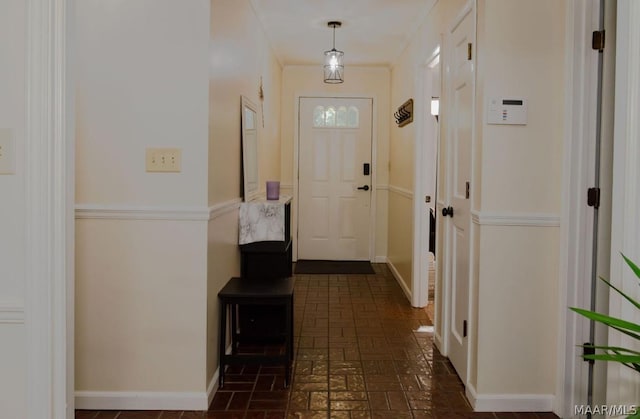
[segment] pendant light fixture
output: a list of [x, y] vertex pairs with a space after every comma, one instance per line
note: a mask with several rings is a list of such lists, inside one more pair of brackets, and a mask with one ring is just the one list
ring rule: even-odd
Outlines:
[[344, 52], [335, 49], [335, 31], [336, 27], [340, 28], [342, 24], [340, 21], [330, 21], [327, 25], [333, 29], [333, 49], [324, 52], [325, 57], [324, 68], [324, 83], [336, 84], [344, 82], [343, 75], [344, 68], [343, 61]]

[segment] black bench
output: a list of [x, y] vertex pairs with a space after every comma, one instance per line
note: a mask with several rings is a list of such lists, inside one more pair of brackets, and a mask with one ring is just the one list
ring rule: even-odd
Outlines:
[[[231, 278], [218, 294], [220, 306], [219, 359], [219, 384], [221, 388], [224, 384], [225, 365], [259, 364], [268, 365], [275, 365], [282, 364], [285, 368], [285, 386], [288, 386], [290, 374], [290, 365], [293, 358], [293, 298], [294, 280], [290, 277], [253, 280], [243, 278]], [[285, 354], [238, 354], [238, 344], [242, 338], [242, 330], [239, 326], [238, 317], [238, 306], [246, 307], [250, 306], [271, 307], [284, 310], [284, 318], [280, 316], [272, 317], [285, 324], [271, 324], [265, 328], [274, 333], [272, 337], [284, 342], [285, 348]], [[227, 312], [231, 312], [231, 354], [226, 354]]]

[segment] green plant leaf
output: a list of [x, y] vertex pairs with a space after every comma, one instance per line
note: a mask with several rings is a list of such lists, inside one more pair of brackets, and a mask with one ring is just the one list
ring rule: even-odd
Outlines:
[[610, 325], [608, 326], [637, 340], [640, 340], [640, 335], [634, 333], [626, 330], [624, 329], [619, 328], [615, 326]]
[[633, 262], [629, 259], [623, 254], [622, 255], [622, 256], [625, 261], [630, 267], [637, 277], [640, 279], [640, 268]]
[[627, 352], [625, 353], [640, 355], [640, 351], [635, 351], [627, 348], [608, 346], [589, 345], [585, 344], [587, 345], [580, 345], [578, 346], [592, 348], [600, 350], [608, 350], [616, 352]]
[[640, 408], [637, 408], [637, 410], [634, 414], [627, 417], [627, 419], [640, 419]]
[[622, 363], [627, 363], [631, 364], [640, 362], [640, 356], [636, 355], [609, 354], [596, 354], [594, 355], [584, 355], [582, 358], [590, 360], [598, 360], [615, 362]]
[[630, 297], [622, 291], [616, 287], [604, 278], [600, 277], [600, 281], [601, 280], [606, 283], [609, 287], [613, 289], [617, 292], [623, 297], [637, 308], [640, 310], [640, 303], [636, 301]]
[[[572, 307], [570, 309], [579, 314], [590, 319], [607, 325], [619, 329], [624, 329], [633, 332], [640, 332], [640, 325], [621, 319], [612, 317], [588, 310], [577, 308]], [[640, 335], [636, 335], [638, 339], [640, 339]]]

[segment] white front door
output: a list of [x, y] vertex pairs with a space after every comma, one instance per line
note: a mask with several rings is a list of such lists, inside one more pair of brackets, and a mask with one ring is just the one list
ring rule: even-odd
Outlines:
[[468, 343], [467, 332], [469, 313], [470, 251], [470, 188], [472, 152], [474, 71], [470, 48], [473, 42], [474, 16], [473, 8], [472, 8], [450, 32], [449, 43], [451, 50], [449, 65], [450, 77], [450, 104], [448, 118], [449, 123], [448, 148], [448, 161], [449, 215], [448, 230], [450, 259], [451, 263], [450, 274], [450, 287], [451, 297], [450, 306], [449, 357], [462, 381], [466, 384], [468, 359]]
[[370, 260], [370, 221], [372, 182], [372, 100], [360, 98], [300, 98], [299, 112], [298, 259], [327, 260]]

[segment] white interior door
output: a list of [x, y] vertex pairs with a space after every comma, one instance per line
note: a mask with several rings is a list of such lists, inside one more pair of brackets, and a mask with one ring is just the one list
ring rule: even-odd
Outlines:
[[[370, 221], [372, 182], [372, 100], [360, 98], [301, 98], [299, 110], [299, 165], [298, 198], [299, 202], [298, 223], [298, 259], [329, 260], [370, 260]], [[369, 165], [368, 175], [364, 165]]]
[[474, 71], [471, 50], [473, 42], [474, 20], [474, 10], [470, 10], [451, 31], [449, 38], [451, 48], [450, 63], [450, 106], [448, 115], [449, 127], [448, 145], [449, 215], [452, 219], [448, 222], [449, 236], [448, 249], [450, 253], [450, 291], [451, 299], [450, 304], [449, 357], [462, 381], [466, 384], [467, 374], [468, 352], [467, 326], [469, 314], [470, 248], [470, 228], [471, 224], [469, 183], [471, 178], [474, 83]]

